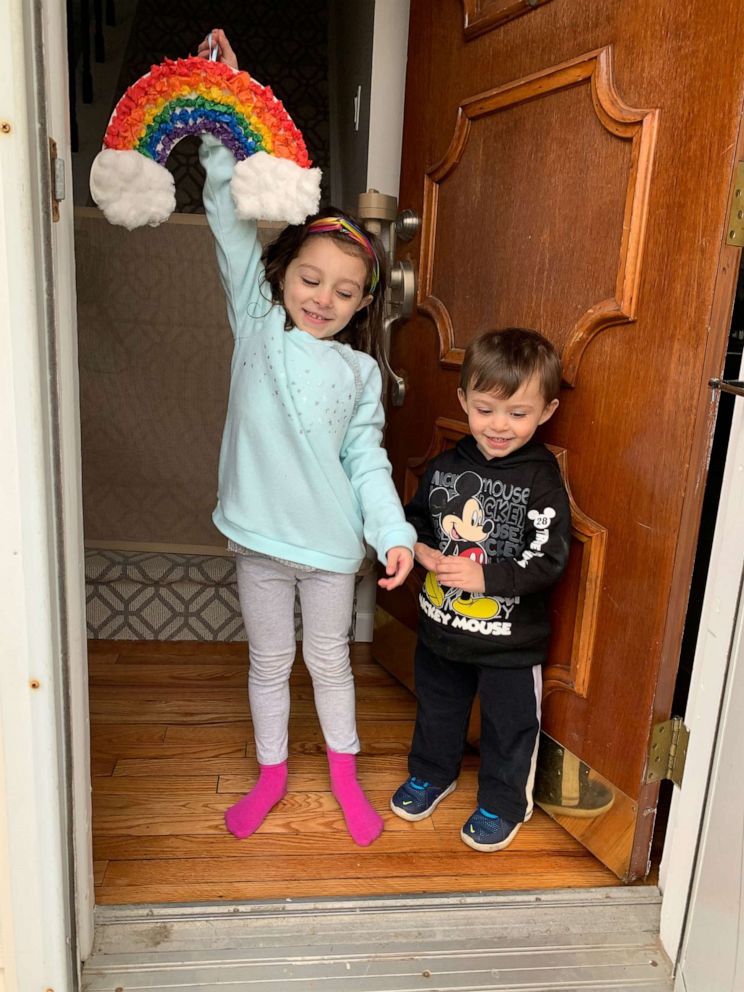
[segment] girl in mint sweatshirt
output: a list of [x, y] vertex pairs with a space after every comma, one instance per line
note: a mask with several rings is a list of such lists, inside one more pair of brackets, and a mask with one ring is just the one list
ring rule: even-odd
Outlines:
[[[401, 585], [411, 568], [415, 532], [405, 519], [382, 442], [381, 374], [375, 358], [381, 337], [384, 283], [379, 246], [352, 218], [332, 208], [284, 230], [262, 255], [255, 223], [237, 219], [229, 188], [235, 161], [232, 153], [211, 136], [203, 136], [200, 157], [206, 172], [203, 203], [213, 235], [234, 339], [229, 402], [220, 455], [218, 501], [212, 518], [236, 555], [239, 594], [250, 646], [249, 698], [260, 774], [254, 788], [225, 814], [227, 828], [239, 838], [250, 836], [286, 793], [290, 674], [295, 655], [294, 596], [299, 586], [303, 625], [303, 657], [312, 677], [316, 707], [326, 743], [332, 788], [353, 839], [362, 846], [371, 843], [382, 831], [382, 820], [365, 798], [356, 777], [355, 756], [360, 747], [356, 731], [354, 689], [348, 649], [356, 573], [370, 544], [387, 568], [380, 585], [389, 589]], [[222, 30], [212, 31], [223, 61], [237, 69], [236, 57]], [[208, 56], [206, 39], [198, 54]]]

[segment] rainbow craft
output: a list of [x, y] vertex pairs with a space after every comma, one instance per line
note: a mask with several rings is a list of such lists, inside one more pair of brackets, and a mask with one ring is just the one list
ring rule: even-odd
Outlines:
[[226, 64], [195, 57], [165, 61], [133, 84], [117, 103], [104, 136], [103, 148], [92, 164], [90, 181], [91, 195], [110, 222], [132, 229], [145, 225], [156, 226], [166, 220], [175, 208], [175, 183], [165, 164], [174, 145], [189, 134], [211, 134], [232, 152], [237, 162], [230, 185], [238, 217], [300, 223], [318, 208], [321, 170], [311, 168], [304, 140], [279, 100], [246, 72], [235, 70]]

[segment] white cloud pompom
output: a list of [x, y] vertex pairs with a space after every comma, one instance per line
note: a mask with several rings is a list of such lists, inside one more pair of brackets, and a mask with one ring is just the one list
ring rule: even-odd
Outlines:
[[122, 151], [107, 148], [102, 150], [96, 157], [91, 168], [90, 189], [94, 200], [110, 223], [123, 226], [130, 230], [146, 225], [156, 226], [164, 222], [173, 212], [176, 206], [174, 181], [170, 171], [137, 151]]
[[285, 221], [291, 224], [300, 224], [311, 214], [317, 212], [320, 196], [321, 169], [302, 168], [290, 160], [272, 156], [265, 152], [258, 152], [236, 164], [231, 182], [231, 188], [237, 214], [241, 219], [276, 221]]

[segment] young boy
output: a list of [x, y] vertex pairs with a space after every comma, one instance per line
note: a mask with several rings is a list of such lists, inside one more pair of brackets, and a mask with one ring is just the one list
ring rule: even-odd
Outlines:
[[542, 671], [549, 640], [548, 592], [561, 575], [568, 559], [570, 535], [570, 505], [555, 457], [532, 436], [556, 411], [561, 378], [561, 362], [552, 344], [536, 331], [511, 328], [484, 333], [470, 344], [464, 356], [458, 395], [472, 434], [431, 461], [405, 514], [417, 531], [416, 560], [428, 570], [419, 598], [419, 626], [415, 660], [417, 716], [408, 765], [410, 777], [393, 795], [390, 808], [400, 817], [414, 822], [430, 816], [438, 804], [456, 788], [474, 696], [479, 693], [481, 708], [480, 766], [477, 808], [461, 829], [461, 840], [477, 850], [490, 852], [505, 848], [532, 813], [532, 792], [540, 727]]

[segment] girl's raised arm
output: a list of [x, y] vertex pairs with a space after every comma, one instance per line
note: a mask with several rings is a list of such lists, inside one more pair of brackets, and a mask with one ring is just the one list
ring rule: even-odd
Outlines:
[[[261, 250], [255, 221], [243, 221], [237, 217], [230, 189], [230, 183], [236, 163], [232, 152], [210, 135], [203, 135], [199, 155], [206, 174], [203, 197], [206, 215], [217, 244], [217, 255], [221, 278], [227, 299], [229, 320], [235, 337], [240, 336], [245, 332], [246, 318], [256, 310], [251, 304], [259, 299], [262, 273]], [[212, 50], [216, 46], [221, 61], [237, 70], [238, 66], [235, 54], [222, 29], [212, 31]], [[209, 58], [210, 44], [208, 35], [199, 45], [198, 57]]]
[[216, 241], [217, 256], [221, 280], [227, 297], [228, 315], [234, 335], [239, 338], [245, 331], [246, 318], [257, 309], [251, 305], [260, 298], [260, 286], [263, 270], [256, 222], [241, 220], [236, 215], [230, 187], [235, 161], [233, 154], [211, 135], [203, 135], [199, 155], [206, 177], [203, 192], [203, 201], [208, 222]]

